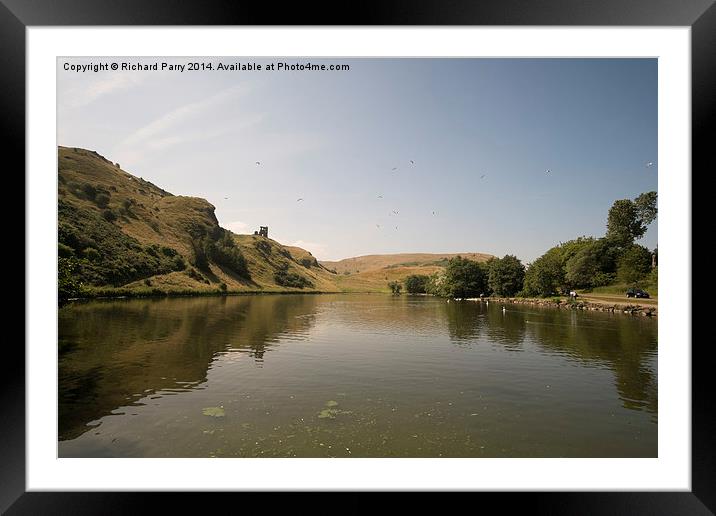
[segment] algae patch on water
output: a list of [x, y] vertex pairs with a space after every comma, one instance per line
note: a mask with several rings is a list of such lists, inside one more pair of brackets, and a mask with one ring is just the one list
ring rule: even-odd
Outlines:
[[335, 419], [335, 418], [338, 413], [338, 411], [334, 409], [324, 409], [319, 413], [318, 418], [324, 419], [325, 418]]
[[344, 414], [351, 414], [353, 411], [348, 411], [342, 410], [335, 408], [340, 404], [334, 400], [330, 400], [326, 402], [325, 406], [330, 408], [325, 408], [320, 411], [317, 418], [324, 419], [335, 419], [337, 415]]
[[207, 407], [203, 409], [203, 414], [207, 416], [216, 417], [223, 417], [225, 416], [225, 412], [223, 407]]

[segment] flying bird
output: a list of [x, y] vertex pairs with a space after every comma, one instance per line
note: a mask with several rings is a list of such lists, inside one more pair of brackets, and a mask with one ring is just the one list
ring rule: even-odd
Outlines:
[[484, 179], [485, 178], [485, 174], [482, 174], [480, 178], [480, 179]]
[[392, 213], [397, 215], [399, 212], [396, 210], [392, 210]]
[[305, 200], [303, 198], [299, 198], [298, 197], [297, 202]]
[[548, 168], [546, 171], [546, 174], [550, 174], [551, 172], [550, 168], [549, 170]]
[[224, 197], [225, 200], [228, 200], [230, 198], [228, 197]]
[[395, 226], [395, 229], [398, 230], [398, 226]]
[[414, 165], [414, 161], [412, 160], [410, 160], [410, 164], [413, 165]]
[[378, 228], [382, 227], [378, 224], [376, 224], [376, 227]]
[[432, 215], [436, 215], [436, 212], [434, 211], [432, 211]]
[[397, 167], [394, 167], [390, 170], [395, 171], [397, 170]]
[[255, 163], [256, 165], [260, 165], [261, 164], [260, 161], [256, 161]]
[[378, 199], [382, 199], [384, 197], [382, 195], [378, 195]]
[[654, 164], [654, 163], [650, 161], [651, 162], [647, 162], [646, 165], [646, 167], [649, 168], [653, 166]]

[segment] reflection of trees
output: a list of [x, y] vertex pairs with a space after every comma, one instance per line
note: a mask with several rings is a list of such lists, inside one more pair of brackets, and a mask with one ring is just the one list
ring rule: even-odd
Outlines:
[[502, 305], [498, 303], [493, 303], [489, 309], [486, 309], [487, 319], [489, 323], [487, 327], [487, 336], [493, 342], [501, 344], [508, 350], [519, 350], [522, 346], [526, 331], [526, 320], [524, 314], [519, 311], [513, 311], [511, 307], [507, 307], [508, 313], [502, 313]]
[[529, 315], [528, 331], [538, 345], [546, 350], [562, 353], [580, 361], [604, 364], [614, 372], [617, 391], [625, 407], [633, 409], [645, 409], [655, 414], [657, 410], [657, 371], [650, 366], [649, 361], [657, 352], [657, 323], [650, 319], [595, 312], [579, 313], [545, 309], [534, 315]]
[[484, 324], [481, 317], [483, 313], [481, 303], [469, 302], [460, 302], [454, 301], [449, 303], [445, 303], [441, 305], [445, 317], [447, 322], [447, 327], [451, 338], [458, 343], [475, 339], [479, 335], [481, 325]]
[[59, 335], [61, 346], [59, 361], [59, 439], [71, 439], [88, 430], [87, 423], [108, 414], [117, 407], [131, 404], [139, 393], [142, 397], [164, 389], [176, 390], [205, 381], [209, 366], [216, 353], [230, 349], [248, 350], [249, 355], [260, 362], [282, 332], [289, 332], [295, 336], [306, 332], [314, 323], [316, 296], [234, 296], [96, 302], [66, 306], [59, 312]]

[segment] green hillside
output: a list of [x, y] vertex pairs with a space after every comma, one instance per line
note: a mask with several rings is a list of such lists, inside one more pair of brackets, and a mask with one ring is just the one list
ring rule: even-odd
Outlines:
[[151, 183], [128, 173], [96, 152], [77, 148], [60, 147], [58, 161], [58, 249], [61, 277], [64, 272], [82, 284], [83, 294], [92, 295], [127, 293], [246, 291], [338, 291], [329, 274], [306, 250], [286, 247], [270, 239], [252, 235], [237, 235], [220, 227], [214, 213], [214, 206], [204, 199], [173, 195]]

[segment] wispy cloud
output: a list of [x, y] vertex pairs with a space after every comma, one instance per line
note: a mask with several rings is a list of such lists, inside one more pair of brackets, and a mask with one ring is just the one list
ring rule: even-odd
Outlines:
[[[136, 130], [121, 142], [120, 146], [132, 147], [142, 143], [163, 142], [172, 145], [186, 141], [186, 135], [180, 136], [173, 134], [179, 129], [191, 127], [191, 122], [213, 109], [221, 106], [230, 101], [234, 101], [240, 96], [246, 95], [249, 90], [244, 84], [226, 89], [210, 97], [178, 107], [166, 113], [150, 123]], [[256, 123], [261, 117], [253, 117], [248, 123]], [[244, 121], [241, 125], [246, 126], [248, 122]]]
[[64, 96], [64, 104], [69, 107], [74, 108], [86, 106], [109, 94], [134, 87], [138, 86], [144, 82], [150, 74], [123, 73], [114, 73], [106, 76], [100, 76], [95, 79], [80, 83], [69, 91]]

